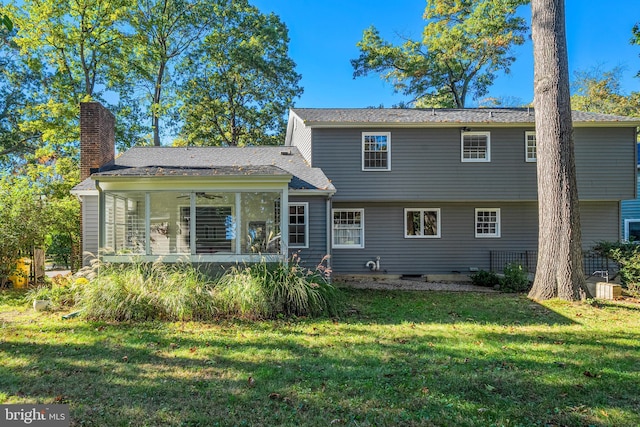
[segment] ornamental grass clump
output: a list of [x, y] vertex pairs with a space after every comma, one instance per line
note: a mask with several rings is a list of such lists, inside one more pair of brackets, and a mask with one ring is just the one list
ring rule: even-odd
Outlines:
[[165, 264], [161, 262], [149, 263], [138, 262], [131, 264], [109, 264], [101, 266], [97, 277], [85, 288], [80, 300], [80, 305], [86, 317], [91, 319], [123, 321], [166, 320], [194, 320], [209, 319], [215, 315], [211, 292], [212, 282], [189, 263]]
[[313, 270], [302, 267], [295, 256], [287, 263], [269, 263], [265, 261], [258, 263], [232, 267], [218, 280], [213, 292], [216, 307], [222, 315], [252, 318], [274, 318], [280, 316], [301, 316], [338, 315], [343, 305], [342, 297], [339, 291], [328, 282], [329, 269], [324, 264], [325, 259]]

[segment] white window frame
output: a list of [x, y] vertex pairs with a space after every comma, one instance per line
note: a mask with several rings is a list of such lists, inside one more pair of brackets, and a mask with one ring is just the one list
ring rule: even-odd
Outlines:
[[[365, 231], [365, 224], [364, 209], [358, 209], [342, 208], [340, 209], [332, 209], [332, 213], [331, 217], [332, 221], [332, 234], [331, 238], [332, 242], [332, 248], [341, 249], [362, 249], [366, 246], [364, 245]], [[360, 212], [360, 245], [350, 244], [340, 244], [336, 243], [336, 237], [335, 214], [340, 212]]]
[[[526, 131], [525, 134], [525, 161], [528, 162], [537, 162], [537, 147], [536, 132], [534, 131]], [[531, 157], [529, 156], [529, 152], [530, 144], [529, 146], [530, 138], [529, 140], [530, 135], [534, 137], [533, 141], [535, 144], [535, 151], [536, 155], [535, 157]]]
[[[461, 162], [491, 162], [491, 140], [489, 131], [461, 131]], [[485, 154], [486, 154], [484, 158], [465, 158], [464, 154], [464, 142], [465, 136], [486, 136], [486, 147]]]
[[[640, 223], [640, 219], [625, 219], [624, 222], [624, 241], [629, 242], [629, 227], [630, 223]], [[639, 243], [640, 241], [634, 241], [635, 243]]]
[[[404, 208], [404, 237], [410, 239], [419, 238], [417, 239], [430, 238], [441, 238], [441, 217], [440, 208]], [[407, 214], [410, 212], [420, 212], [420, 216], [421, 234], [417, 235], [407, 235]], [[437, 233], [434, 235], [424, 235], [424, 216], [425, 212], [436, 212], [437, 218], [436, 225], [437, 229]]]
[[[474, 215], [474, 222], [475, 238], [501, 238], [501, 212], [500, 208], [476, 208]], [[478, 212], [496, 212], [496, 233], [478, 233]]]
[[[305, 241], [303, 245], [297, 244], [292, 244], [290, 240], [291, 234], [289, 232], [289, 240], [288, 247], [291, 248], [301, 249], [305, 249], [309, 247], [309, 202], [291, 202], [287, 205], [290, 207], [298, 207], [302, 206], [304, 209], [304, 228], [305, 226], [304, 235], [304, 241]], [[287, 216], [288, 214], [287, 223], [288, 228], [292, 225], [290, 222], [290, 213], [287, 209]], [[293, 224], [296, 225], [301, 225], [299, 224]]]
[[[391, 132], [362, 132], [361, 143], [361, 165], [362, 171], [391, 171]], [[386, 168], [382, 168], [368, 167], [365, 164], [365, 147], [366, 145], [365, 140], [367, 136], [385, 136], [387, 141], [386, 149], [387, 159], [387, 164]]]

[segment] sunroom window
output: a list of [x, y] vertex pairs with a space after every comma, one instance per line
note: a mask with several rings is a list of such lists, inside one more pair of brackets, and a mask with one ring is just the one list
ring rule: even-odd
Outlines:
[[112, 255], [138, 254], [143, 255], [192, 255], [280, 253], [280, 217], [277, 207], [283, 192], [189, 192], [169, 191], [147, 192], [106, 192], [104, 198], [101, 249], [103, 254]]

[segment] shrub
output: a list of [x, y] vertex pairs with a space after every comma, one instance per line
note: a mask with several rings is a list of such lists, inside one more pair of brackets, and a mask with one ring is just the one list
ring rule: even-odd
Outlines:
[[93, 319], [124, 321], [131, 320], [135, 321], [159, 319], [166, 320], [187, 320], [210, 319], [215, 313], [211, 293], [212, 284], [208, 278], [191, 265], [186, 263], [166, 264], [161, 262], [149, 263], [138, 262], [133, 264], [105, 265], [101, 267], [98, 275], [84, 290], [81, 295], [80, 305], [86, 317]]
[[51, 279], [46, 279], [45, 283], [35, 288], [30, 289], [25, 296], [25, 300], [30, 304], [35, 300], [50, 300], [52, 304], [52, 309], [60, 309], [66, 307], [72, 307], [78, 299], [82, 286], [83, 282], [74, 281], [70, 276], [63, 276], [59, 275]]
[[504, 275], [500, 280], [500, 290], [507, 292], [526, 292], [531, 288], [531, 284], [529, 280], [527, 269], [518, 263], [509, 263], [504, 266], [503, 271]]
[[478, 271], [470, 276], [473, 284], [477, 286], [488, 287], [493, 287], [499, 284], [499, 278], [494, 272], [482, 270]]
[[322, 262], [313, 270], [301, 267], [295, 255], [289, 263], [270, 263], [263, 261], [259, 263], [233, 267], [226, 272], [217, 282], [213, 292], [215, 304], [220, 313], [231, 316], [239, 316], [253, 318], [273, 318], [279, 316], [297, 316], [338, 315], [343, 305], [341, 293], [328, 282], [326, 267]]
[[640, 284], [640, 244], [629, 242], [628, 243], [620, 242], [599, 242], [592, 250], [614, 261], [618, 264], [622, 284], [630, 288]]

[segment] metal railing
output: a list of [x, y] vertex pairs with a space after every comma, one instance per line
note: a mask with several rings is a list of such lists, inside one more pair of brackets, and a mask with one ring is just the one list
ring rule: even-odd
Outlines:
[[[504, 265], [515, 263], [519, 264], [526, 268], [528, 272], [536, 273], [538, 251], [534, 250], [532, 251], [490, 251], [490, 270], [497, 273], [503, 272]], [[597, 271], [608, 271], [609, 276], [613, 276], [619, 269], [618, 265], [610, 259], [599, 254], [593, 251], [585, 251], [583, 254], [583, 266], [585, 275], [588, 277], [592, 275]]]

